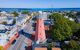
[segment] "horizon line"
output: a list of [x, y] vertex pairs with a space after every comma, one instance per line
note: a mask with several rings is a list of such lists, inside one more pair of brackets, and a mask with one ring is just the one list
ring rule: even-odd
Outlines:
[[[2, 8], [9, 8], [9, 7], [2, 7]], [[80, 7], [73, 7], [73, 8], [80, 8]], [[72, 7], [68, 7], [68, 8], [72, 8]], [[13, 7], [14, 9], [15, 7]], [[12, 8], [12, 7], [11, 8]], [[65, 8], [65, 7], [64, 8]], [[66, 7], [67, 8], [67, 7]], [[45, 9], [45, 8], [44, 8]]]

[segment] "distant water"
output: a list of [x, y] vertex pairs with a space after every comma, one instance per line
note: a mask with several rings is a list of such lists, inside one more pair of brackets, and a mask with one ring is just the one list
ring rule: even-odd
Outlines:
[[34, 11], [80, 11], [80, 8], [0, 8], [0, 11], [5, 11], [9, 12], [18, 11], [19, 12], [23, 10]]

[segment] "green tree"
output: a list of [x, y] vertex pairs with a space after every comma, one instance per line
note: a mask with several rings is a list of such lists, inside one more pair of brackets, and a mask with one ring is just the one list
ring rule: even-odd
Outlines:
[[19, 14], [15, 11], [11, 13], [15, 16], [13, 17], [17, 17]]
[[49, 44], [48, 46], [48, 50], [51, 50], [52, 46], [52, 44]]
[[[71, 21], [63, 16], [63, 15], [56, 13], [53, 14], [49, 16], [51, 17], [49, 18], [54, 19], [53, 23], [54, 21], [54, 27], [53, 25], [50, 29], [52, 35], [51, 35], [54, 40], [62, 41], [63, 39], [63, 41], [67, 39], [72, 39], [69, 37], [72, 37], [75, 32], [79, 31], [80, 27], [80, 24], [75, 22]], [[63, 50], [80, 50], [80, 45], [78, 44], [79, 43], [73, 40], [70, 40], [69, 44], [63, 44], [62, 46]], [[79, 34], [78, 33], [78, 35], [79, 35]]]
[[79, 45], [76, 41], [72, 40], [70, 40], [69, 44], [71, 47], [72, 48], [78, 48], [79, 46]]
[[78, 44], [79, 43], [73, 40], [70, 40], [69, 44], [63, 44], [62, 47], [63, 50], [80, 50], [80, 45]]
[[7, 22], [5, 21], [3, 22], [1, 23], [3, 24], [7, 24]]
[[25, 14], [29, 14], [29, 11], [25, 10], [24, 10], [20, 13]]
[[80, 27], [80, 24], [73, 21], [71, 21], [67, 19], [68, 22], [67, 22], [70, 27], [71, 27], [72, 31], [73, 32], [77, 32], [78, 29], [79, 31]]
[[53, 46], [54, 47], [55, 47], [53, 42], [51, 43], [49, 43], [48, 46], [48, 50], [51, 50]]
[[51, 36], [55, 39], [60, 41], [70, 37], [71, 35], [72, 37], [72, 32], [71, 27], [67, 24], [67, 20], [60, 14], [56, 13], [51, 15], [53, 17], [50, 17], [54, 19], [54, 24], [56, 25], [53, 26], [52, 33], [53, 36]]
[[14, 17], [13, 24], [16, 24], [16, 19]]

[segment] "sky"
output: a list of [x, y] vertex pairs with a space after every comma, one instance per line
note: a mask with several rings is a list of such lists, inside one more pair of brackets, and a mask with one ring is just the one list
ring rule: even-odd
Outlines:
[[0, 8], [80, 8], [80, 0], [0, 0]]

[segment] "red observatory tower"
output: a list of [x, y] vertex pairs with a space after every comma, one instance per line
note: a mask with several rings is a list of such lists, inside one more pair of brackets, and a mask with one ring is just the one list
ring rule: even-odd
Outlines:
[[42, 18], [38, 18], [37, 21], [36, 26], [35, 39], [36, 43], [39, 43], [37, 44], [45, 42], [46, 40], [45, 30], [44, 25], [44, 20]]

